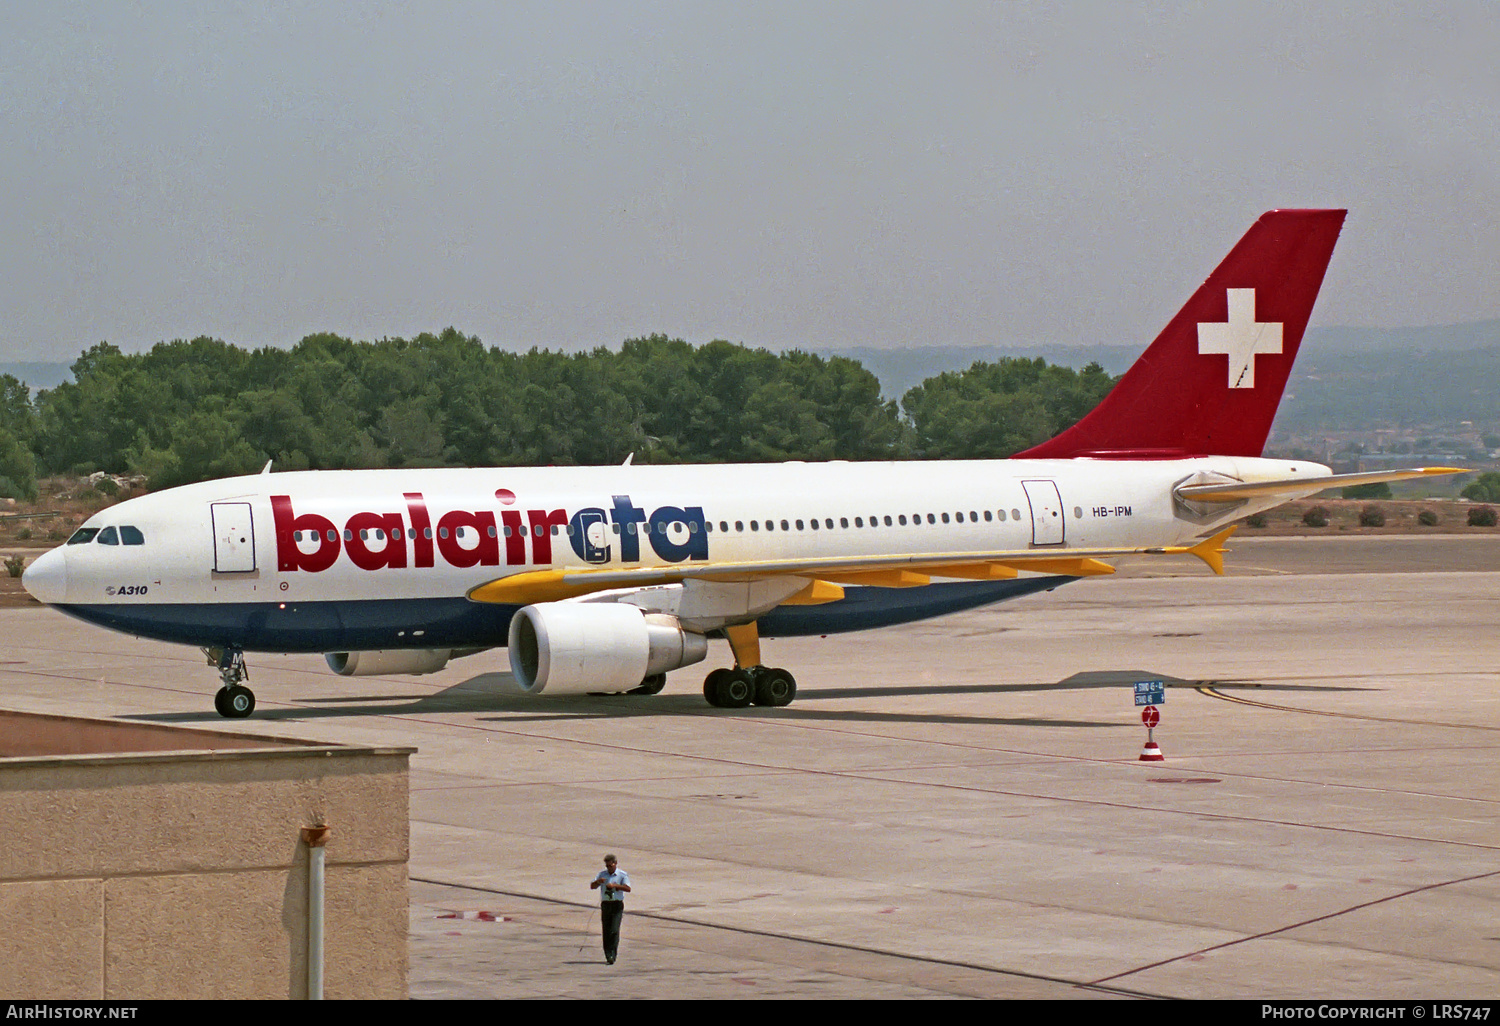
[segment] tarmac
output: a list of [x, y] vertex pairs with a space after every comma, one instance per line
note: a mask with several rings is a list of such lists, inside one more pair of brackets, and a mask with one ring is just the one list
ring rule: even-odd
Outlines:
[[[900, 628], [840, 636], [766, 641], [765, 658], [796, 673], [800, 695], [787, 709], [712, 710], [700, 695], [703, 673], [728, 660], [727, 645], [711, 645], [709, 662], [672, 673], [661, 696], [510, 697], [504, 652], [480, 653], [427, 677], [339, 678], [312, 656], [249, 656], [258, 709], [249, 721], [221, 721], [210, 704], [218, 678], [196, 650], [117, 636], [38, 607], [0, 610], [0, 708], [143, 720], [363, 745], [412, 745], [410, 992], [416, 998], [551, 997], [755, 998], [1112, 997], [1483, 1000], [1500, 994], [1500, 535], [1236, 540], [1224, 579], [1189, 561], [1150, 561], [1014, 602]], [[603, 964], [591, 879], [608, 850], [632, 876], [619, 963]], [[1138, 761], [1146, 736], [1131, 684], [1164, 680], [1159, 764]]]

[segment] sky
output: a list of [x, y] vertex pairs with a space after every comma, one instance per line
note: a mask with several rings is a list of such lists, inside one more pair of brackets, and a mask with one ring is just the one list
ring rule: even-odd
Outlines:
[[590, 347], [657, 332], [701, 342], [717, 338], [772, 348], [1146, 344], [1264, 209], [1337, 205], [1351, 210], [1312, 323], [1392, 328], [1500, 318], [1500, 5], [1492, 3], [854, 3], [350, 2], [156, 3], [0, 1], [0, 360], [69, 360], [99, 340], [136, 352], [161, 340], [209, 335], [246, 346], [287, 345], [316, 330], [369, 339], [454, 327], [505, 348]]

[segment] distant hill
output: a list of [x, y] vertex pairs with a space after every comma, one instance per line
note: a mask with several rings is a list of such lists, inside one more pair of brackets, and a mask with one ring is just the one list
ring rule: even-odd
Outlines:
[[40, 362], [24, 362], [0, 363], [0, 374], [10, 374], [31, 387], [34, 391], [53, 388], [72, 377], [70, 370], [72, 361], [60, 363]]
[[[1468, 421], [1492, 425], [1500, 423], [1500, 319], [1466, 324], [1393, 329], [1324, 327], [1310, 329], [1302, 345], [1276, 425], [1278, 430], [1353, 430], [1380, 425], [1417, 425]], [[1006, 357], [1038, 358], [1076, 368], [1097, 360], [1109, 374], [1123, 373], [1144, 350], [1143, 346], [1051, 346], [1032, 349], [992, 346], [934, 346], [892, 351], [865, 347], [820, 351], [824, 355], [843, 355], [857, 359], [880, 379], [884, 396], [895, 400], [928, 376]]]
[[1376, 351], [1435, 352], [1449, 352], [1489, 348], [1500, 344], [1500, 319], [1461, 324], [1387, 329], [1346, 327], [1317, 327], [1309, 330], [1299, 359], [1322, 352], [1372, 352]]
[[1486, 347], [1462, 350], [1430, 350], [1304, 351], [1295, 367], [1276, 423], [1278, 430], [1355, 430], [1377, 426], [1410, 427], [1471, 421], [1478, 427], [1500, 425], [1500, 340]]

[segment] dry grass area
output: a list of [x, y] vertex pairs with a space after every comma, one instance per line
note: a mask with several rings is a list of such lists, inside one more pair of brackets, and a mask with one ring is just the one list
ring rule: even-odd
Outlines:
[[[38, 482], [39, 498], [34, 502], [5, 499], [0, 504], [0, 552], [7, 561], [19, 555], [27, 564], [43, 551], [62, 543], [78, 526], [99, 510], [137, 494], [128, 487], [115, 487], [110, 495], [112, 482], [97, 486], [85, 479], [66, 477], [44, 479]], [[20, 578], [10, 576], [8, 562], [4, 572], [0, 572], [0, 607], [12, 607], [35, 603], [21, 586]]]
[[[1292, 502], [1264, 514], [1267, 523], [1264, 527], [1242, 526], [1241, 533], [1248, 536], [1267, 535], [1286, 536], [1290, 535], [1321, 536], [1333, 534], [1493, 534], [1500, 530], [1494, 527], [1470, 527], [1467, 522], [1469, 512], [1476, 504], [1460, 499], [1436, 499], [1348, 500], [1336, 498], [1317, 498]], [[1328, 511], [1328, 525], [1320, 528], [1309, 526], [1302, 520], [1308, 509], [1320, 506]], [[1385, 516], [1385, 527], [1362, 526], [1359, 521], [1361, 511], [1369, 507], [1377, 508]], [[1418, 518], [1424, 512], [1430, 512], [1438, 519], [1435, 525], [1423, 525]]]
[[95, 486], [85, 479], [67, 477], [43, 478], [38, 484], [39, 499], [34, 502], [8, 499], [0, 500], [0, 549], [27, 548], [48, 549], [66, 539], [74, 529], [99, 510], [140, 493], [131, 490], [129, 486], [117, 486], [110, 480]]

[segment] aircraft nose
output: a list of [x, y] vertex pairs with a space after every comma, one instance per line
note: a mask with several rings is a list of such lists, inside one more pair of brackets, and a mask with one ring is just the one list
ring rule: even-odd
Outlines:
[[59, 604], [65, 601], [67, 579], [65, 555], [59, 548], [44, 553], [26, 568], [22, 577], [22, 585], [34, 598], [45, 604]]

